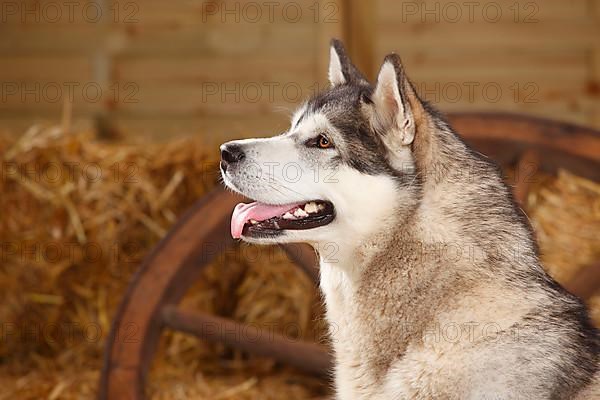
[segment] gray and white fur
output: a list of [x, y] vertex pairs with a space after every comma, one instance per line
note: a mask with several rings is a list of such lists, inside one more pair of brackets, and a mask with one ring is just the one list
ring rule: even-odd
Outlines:
[[[228, 142], [242, 149], [246, 157], [237, 166], [222, 173], [226, 186], [258, 201], [274, 205], [321, 199], [333, 203], [336, 217], [330, 224], [312, 229], [282, 231], [276, 236], [242, 238], [257, 243], [307, 242], [320, 254], [320, 279], [335, 356], [335, 387], [337, 399], [600, 399], [599, 334], [589, 320], [585, 306], [543, 271], [530, 227], [502, 179], [498, 166], [466, 145], [437, 111], [419, 97], [395, 54], [387, 55], [373, 86], [350, 61], [339, 41], [332, 41], [329, 77], [332, 87], [306, 102], [294, 115], [289, 131], [271, 138]], [[334, 145], [323, 150], [312, 145], [316, 136], [324, 134]], [[293, 180], [284, 166], [293, 164], [295, 171]]]

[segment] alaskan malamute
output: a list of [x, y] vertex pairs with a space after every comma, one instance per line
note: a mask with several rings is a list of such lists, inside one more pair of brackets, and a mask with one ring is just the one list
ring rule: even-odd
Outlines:
[[228, 188], [257, 201], [235, 207], [230, 227], [233, 237], [256, 243], [306, 242], [314, 246], [320, 257], [320, 285], [324, 295], [336, 358], [335, 375], [336, 396], [340, 399], [599, 399], [599, 334], [591, 324], [584, 305], [554, 282], [542, 269], [531, 232], [495, 165], [468, 147], [432, 107], [420, 99], [395, 53], [386, 56], [375, 84], [371, 85], [350, 61], [339, 41], [332, 41], [329, 71], [330, 88], [307, 101], [294, 115], [289, 130], [273, 138], [230, 141], [221, 146], [221, 173]]

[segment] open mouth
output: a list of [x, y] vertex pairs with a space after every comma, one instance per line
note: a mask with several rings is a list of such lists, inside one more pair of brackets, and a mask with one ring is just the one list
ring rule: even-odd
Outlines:
[[246, 237], [271, 237], [279, 235], [284, 230], [305, 230], [315, 228], [329, 224], [335, 218], [334, 208], [331, 202], [319, 200], [309, 201], [310, 202], [284, 205], [272, 205], [256, 202], [247, 204], [241, 203], [236, 206], [233, 213], [231, 221], [231, 233], [234, 239], [240, 238], [242, 235]]

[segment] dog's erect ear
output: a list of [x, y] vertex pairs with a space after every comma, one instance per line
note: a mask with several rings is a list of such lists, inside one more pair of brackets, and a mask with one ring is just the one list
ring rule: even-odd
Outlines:
[[346, 83], [357, 82], [367, 82], [365, 77], [360, 72], [351, 62], [347, 54], [341, 41], [336, 39], [332, 39], [330, 48], [329, 79], [331, 86], [334, 86]]
[[390, 53], [385, 59], [378, 76], [372, 99], [375, 106], [375, 125], [378, 130], [385, 133], [384, 142], [393, 149], [411, 144], [414, 140], [416, 129], [413, 105], [421, 103], [405, 73], [398, 55]]

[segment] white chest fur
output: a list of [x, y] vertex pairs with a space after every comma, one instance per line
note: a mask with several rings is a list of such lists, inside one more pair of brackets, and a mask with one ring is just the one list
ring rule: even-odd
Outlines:
[[321, 260], [321, 278], [320, 283], [325, 299], [331, 340], [336, 354], [335, 379], [337, 399], [351, 399], [372, 398], [373, 393], [369, 390], [365, 392], [359, 388], [374, 388], [374, 382], [364, 361], [365, 353], [365, 345], [368, 340], [360, 314], [357, 293], [360, 274], [360, 266], [353, 262], [339, 263], [333, 263]]

